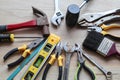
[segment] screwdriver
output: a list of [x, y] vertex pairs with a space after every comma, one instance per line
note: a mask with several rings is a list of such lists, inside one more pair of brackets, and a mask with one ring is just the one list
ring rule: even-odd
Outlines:
[[15, 38], [42, 38], [44, 37], [16, 37], [18, 36], [14, 37], [16, 36], [13, 34], [0, 34], [0, 42], [13, 42]]

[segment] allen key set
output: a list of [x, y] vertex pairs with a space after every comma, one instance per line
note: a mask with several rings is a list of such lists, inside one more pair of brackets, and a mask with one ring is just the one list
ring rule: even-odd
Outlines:
[[[108, 10], [108, 11], [99, 12], [91, 13], [87, 13], [80, 15], [81, 11], [82, 11], [83, 7], [91, 5], [91, 3], [95, 0], [81, 0], [82, 3], [78, 6], [78, 5], [73, 3], [69, 5], [66, 9], [66, 14], [63, 13], [60, 4], [61, 0], [53, 0], [54, 4], [54, 13], [50, 20], [48, 19], [47, 15], [48, 14], [43, 11], [39, 9], [32, 6], [33, 15], [35, 16], [35, 19], [25, 22], [14, 24], [0, 25], [0, 42], [14, 42], [15, 39], [31, 38], [36, 39], [29, 44], [24, 44], [21, 46], [12, 49], [5, 54], [4, 52], [3, 61], [4, 59], [3, 64], [7, 59], [12, 57], [11, 55], [17, 54], [18, 53], [22, 53], [20, 57], [15, 61], [7, 65], [7, 67], [9, 70], [16, 67], [16, 69], [4, 80], [42, 80], [49, 80], [47, 77], [52, 68], [53, 67], [57, 65], [53, 63], [57, 63], [58, 71], [55, 71], [57, 75], [57, 79], [55, 80], [80, 80], [82, 76], [82, 72], [85, 71], [84, 76], [85, 80], [88, 79], [85, 77], [89, 75], [88, 80], [98, 80], [98, 74], [94, 69], [93, 67], [98, 68], [99, 71], [101, 71], [100, 75], [104, 75], [106, 80], [114, 80], [113, 77], [114, 72], [111, 70], [107, 70], [105, 65], [103, 68], [104, 64], [98, 63], [97, 59], [95, 59], [85, 50], [90, 50], [93, 55], [97, 55], [96, 57], [100, 56], [106, 59], [114, 56], [116, 59], [116, 56], [120, 58], [120, 53], [116, 45], [118, 40], [119, 41], [120, 40], [120, 36], [109, 32], [109, 30], [116, 29], [120, 28], [120, 25], [118, 21], [120, 21], [120, 8]], [[50, 21], [52, 25], [51, 26], [60, 27], [62, 23], [64, 18], [65, 18], [66, 27], [68, 27], [72, 29], [77, 26], [78, 28], [76, 29], [80, 29], [85, 28], [87, 33], [86, 37], [85, 38], [82, 42], [82, 44], [77, 42], [73, 42], [75, 43], [69, 41], [63, 42], [61, 36], [55, 35], [53, 31], [49, 31], [50, 26], [49, 22]], [[36, 29], [36, 27], [40, 30], [42, 31], [42, 36], [34, 37], [36, 36], [17, 36], [14, 34], [9, 32], [20, 29], [29, 28]], [[71, 78], [70, 73], [71, 66], [76, 68], [75, 73], [72, 72], [74, 79]], [[72, 65], [71, 60], [72, 62], [72, 57], [76, 57], [73, 55], [78, 55], [76, 56], [77, 62], [76, 60], [77, 65]], [[17, 76], [18, 74], [22, 75], [18, 77]], [[91, 65], [87, 64], [89, 63], [93, 63]], [[90, 7], [85, 7], [88, 8]], [[81, 37], [76, 37], [79, 38]]]

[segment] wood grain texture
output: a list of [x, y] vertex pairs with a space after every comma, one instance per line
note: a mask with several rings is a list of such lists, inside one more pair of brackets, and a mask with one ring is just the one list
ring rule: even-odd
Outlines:
[[[50, 20], [54, 13], [54, 0], [0, 0], [0, 24], [6, 24], [17, 23], [21, 22], [28, 21], [34, 18], [32, 12], [31, 6], [33, 6], [44, 11], [47, 15], [50, 23]], [[54, 26], [50, 24], [50, 32], [56, 34], [60, 36], [62, 40], [62, 42], [67, 42], [65, 41], [71, 42], [71, 44], [77, 43], [82, 44], [83, 41], [87, 34], [87, 30], [85, 29], [76, 28], [76, 27], [72, 29], [68, 29], [65, 24], [65, 19], [64, 19], [61, 24], [58, 28], [52, 27]], [[10, 70], [7, 69], [7, 64], [17, 59], [21, 54], [16, 54], [11, 57], [5, 62], [3, 60], [3, 56], [10, 50], [23, 44], [27, 44], [31, 42], [33, 40], [25, 40], [19, 39], [21, 40], [15, 39], [15, 42], [13, 43], [0, 43], [0, 80], [6, 80], [9, 75], [16, 69], [14, 68]], [[110, 71], [112, 71], [113, 75], [113, 80], [120, 80], [120, 59], [118, 59], [114, 56], [107, 58], [105, 58], [94, 52], [93, 52], [86, 50], [89, 55], [90, 55], [100, 64], [107, 70]], [[85, 13], [94, 12], [98, 12], [105, 11], [117, 8], [120, 8], [120, 0], [91, 0], [81, 11], [81, 12], [80, 16]], [[36, 30], [30, 29], [21, 29], [23, 30], [18, 30], [12, 31], [9, 33], [13, 33], [17, 36], [41, 36], [40, 33], [40, 31], [35, 29]], [[79, 5], [82, 1], [83, 0], [59, 0], [59, 5], [61, 10], [64, 14], [64, 15], [66, 14], [67, 6], [74, 3]], [[69, 76], [69, 80], [74, 80], [74, 75], [76, 68], [77, 64], [76, 53], [72, 58], [71, 63]], [[58, 71], [57, 63], [53, 65], [50, 70], [47, 77], [47, 80], [55, 80], [57, 79]], [[103, 75], [101, 71], [100, 71], [93, 65], [88, 61], [87, 62], [94, 71], [96, 75], [97, 80], [106, 80], [104, 75]], [[90, 80], [89, 76], [86, 74], [84, 70], [83, 70], [80, 76], [80, 79], [83, 80]], [[42, 80], [42, 71], [38, 76], [36, 80]], [[117, 42], [117, 49], [120, 50], [120, 42]], [[112, 32], [119, 35], [120, 31], [117, 30], [117, 31]], [[18, 75], [17, 78], [14, 79], [16, 80], [20, 80], [20, 78]], [[19, 75], [23, 75], [22, 71]], [[64, 56], [64, 53], [63, 54]]]

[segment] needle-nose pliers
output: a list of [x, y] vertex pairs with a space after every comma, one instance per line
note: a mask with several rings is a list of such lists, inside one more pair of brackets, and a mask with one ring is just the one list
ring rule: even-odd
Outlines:
[[63, 62], [63, 57], [61, 56], [62, 50], [62, 44], [63, 43], [59, 42], [56, 47], [55, 50], [55, 54], [52, 54], [48, 63], [49, 64], [47, 64], [42, 77], [42, 80], [46, 80], [47, 74], [51, 66], [55, 63], [55, 62], [57, 58], [59, 68], [59, 72], [58, 79], [56, 80], [62, 80], [62, 76]]
[[78, 62], [78, 67], [75, 75], [74, 80], [79, 80], [79, 75], [82, 68], [86, 70], [90, 76], [91, 78], [91, 80], [95, 80], [96, 78], [94, 73], [85, 63], [85, 59], [83, 58], [83, 54], [82, 50], [78, 44], [75, 44], [76, 48], [75, 51], [77, 52]]
[[41, 39], [39, 38], [37, 39], [31, 43], [32, 44], [26, 45], [24, 44], [23, 46], [16, 48], [15, 48], [10, 51], [3, 57], [4, 61], [8, 59], [8, 57], [17, 52], [18, 51], [24, 51], [20, 58], [14, 62], [13, 62], [9, 64], [8, 63], [8, 68], [10, 68], [17, 65], [25, 59], [28, 55], [29, 54], [31, 53], [32, 49], [36, 48], [44, 38]]

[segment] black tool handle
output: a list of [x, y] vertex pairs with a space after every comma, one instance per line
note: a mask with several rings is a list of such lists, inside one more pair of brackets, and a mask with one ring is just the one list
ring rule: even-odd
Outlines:
[[95, 80], [96, 78], [94, 73], [90, 68], [86, 66], [85, 62], [84, 61], [81, 65], [82, 67], [83, 65], [83, 67], [88, 73], [91, 77], [91, 80]]
[[63, 72], [63, 67], [61, 66], [59, 66], [59, 71], [58, 80], [62, 80], [62, 72], [63, 74], [62, 70]]
[[3, 58], [5, 60], [10, 56], [16, 52], [19, 51], [18, 48], [15, 48], [13, 49], [6, 54]]
[[44, 71], [42, 78], [42, 80], [46, 80], [47, 74], [51, 66], [52, 65], [48, 63]]
[[18, 60], [9, 64], [8, 63], [8, 68], [11, 68], [17, 65], [23, 61], [24, 59], [24, 57], [22, 55]]
[[0, 34], [0, 42], [10, 42], [14, 41], [14, 34]]

